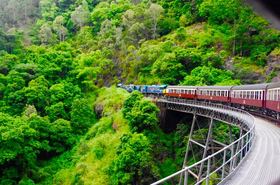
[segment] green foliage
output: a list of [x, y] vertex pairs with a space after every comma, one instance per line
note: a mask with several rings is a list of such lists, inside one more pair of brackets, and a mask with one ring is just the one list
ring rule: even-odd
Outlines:
[[37, 78], [29, 82], [29, 83], [28, 87], [24, 89], [25, 94], [27, 101], [28, 104], [33, 104], [37, 106], [35, 107], [41, 111], [42, 111], [45, 106], [48, 105], [48, 95], [49, 97], [48, 88], [48, 81], [42, 76], [41, 76]]
[[41, 147], [39, 142], [35, 140], [36, 134], [36, 130], [32, 129], [26, 121], [19, 118], [14, 118], [8, 115], [9, 114], [0, 113], [1, 139], [0, 141], [1, 145], [0, 151], [1, 149], [0, 166], [10, 161], [15, 160], [19, 160], [19, 165], [32, 165], [35, 161], [38, 150]]
[[237, 20], [238, 15], [238, 11], [241, 5], [239, 0], [206, 0], [202, 2], [199, 8], [199, 13], [201, 17], [208, 18], [210, 22], [217, 23], [215, 24], [228, 23], [233, 23], [236, 18]]
[[204, 67], [198, 67], [193, 70], [192, 71], [190, 75], [186, 76], [182, 84], [187, 85], [201, 85], [199, 86], [206, 85], [233, 85], [241, 83], [237, 80], [233, 80], [232, 77], [233, 74], [229, 71], [225, 71], [220, 69], [215, 69], [217, 68], [202, 66]]
[[15, 34], [6, 34], [6, 33], [2, 31], [1, 26], [0, 29], [0, 55], [2, 51], [4, 52], [13, 53], [17, 53], [22, 49], [21, 42], [21, 37], [20, 33], [16, 32]]
[[[268, 22], [256, 15], [249, 7], [239, 0], [214, 0], [170, 1], [162, 0], [154, 2], [145, 1], [53, 0], [28, 1], [4, 0], [0, 7], [3, 11], [0, 18], [0, 123], [1, 137], [0, 184], [106, 184], [110, 179], [117, 184], [142, 183], [147, 184], [180, 168], [184, 151], [184, 147], [189, 128], [185, 125], [180, 124], [176, 132], [169, 135], [162, 132], [157, 125], [157, 107], [134, 91], [130, 96], [124, 90], [116, 88], [97, 89], [102, 86], [109, 86], [120, 82], [126, 84], [161, 84], [210, 85], [233, 85], [243, 83], [260, 82], [268, 64], [269, 57], [279, 55], [279, 31], [268, 27]], [[214, 134], [220, 135], [219, 140], [225, 140], [228, 130], [219, 124]], [[115, 165], [115, 171], [109, 174], [107, 170], [111, 165]], [[266, 79], [271, 79], [278, 72], [274, 70]], [[148, 158], [137, 159], [137, 152]], [[100, 119], [95, 125], [96, 119], [94, 109]], [[143, 132], [145, 134], [132, 134], [131, 131]], [[121, 141], [120, 136], [128, 134]], [[124, 158], [127, 151], [130, 158]], [[111, 164], [116, 158], [118, 163]], [[154, 163], [155, 158], [159, 163]]]
[[72, 109], [70, 113], [71, 117], [71, 125], [75, 133], [82, 133], [88, 129], [95, 121], [95, 115], [92, 108], [88, 103], [87, 99], [76, 99], [73, 101], [72, 108]]
[[[123, 89], [118, 88], [114, 87], [110, 87], [112, 88], [102, 88], [99, 93], [99, 95], [95, 102], [95, 110], [97, 114], [101, 117], [102, 116], [109, 116], [120, 110], [123, 106], [125, 100], [128, 96], [129, 95], [128, 92]], [[133, 102], [130, 102], [132, 103], [128, 106], [133, 106]], [[140, 94], [136, 94], [140, 96], [142, 95]]]
[[142, 96], [139, 92], [135, 91], [127, 99], [124, 104], [123, 112], [124, 116], [128, 121], [128, 123], [132, 131], [141, 132], [145, 130], [152, 130], [156, 128], [158, 119], [157, 120], [157, 115], [159, 111], [157, 107], [153, 103], [148, 100], [144, 99], [142, 99], [143, 95]]
[[177, 84], [175, 83], [182, 79], [185, 74], [184, 70], [184, 66], [177, 60], [175, 54], [168, 54], [170, 53], [166, 54], [161, 58], [157, 59], [152, 68], [152, 73], [159, 77], [160, 78], [162, 83], [167, 84]]
[[152, 149], [150, 145], [149, 140], [142, 134], [133, 134], [127, 135], [122, 136], [120, 145], [117, 151], [117, 157], [113, 163], [111, 169], [112, 176], [111, 177], [111, 184], [133, 184], [135, 181], [141, 184], [145, 184], [154, 181], [157, 176], [157, 170], [153, 161], [151, 154]]
[[126, 115], [130, 113], [135, 105], [135, 103], [140, 101], [143, 97], [143, 93], [142, 95], [139, 91], [133, 91], [125, 101], [124, 104], [123, 109], [122, 111], [125, 117], [126, 117]]

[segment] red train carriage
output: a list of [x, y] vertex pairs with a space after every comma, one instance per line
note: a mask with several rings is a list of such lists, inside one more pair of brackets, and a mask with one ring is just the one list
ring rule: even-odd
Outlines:
[[197, 97], [198, 99], [207, 100], [217, 101], [224, 102], [229, 102], [229, 93], [232, 86], [206, 86], [204, 87], [198, 87], [197, 93]]
[[258, 84], [256, 85], [251, 85], [233, 86], [232, 88], [230, 97], [231, 101], [231, 103], [239, 104], [249, 106], [251, 106], [263, 108], [265, 107], [265, 103], [266, 91], [268, 84]]
[[196, 97], [196, 93], [197, 87], [191, 86], [168, 86], [165, 93], [168, 96], [173, 97], [177, 97], [189, 99], [195, 99]]
[[277, 112], [280, 112], [280, 82], [276, 83], [270, 84], [267, 86], [266, 101], [266, 108]]

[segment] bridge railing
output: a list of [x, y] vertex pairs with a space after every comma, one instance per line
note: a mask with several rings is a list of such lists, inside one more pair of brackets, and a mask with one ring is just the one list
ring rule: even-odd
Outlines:
[[[185, 167], [179, 171], [156, 182], [151, 185], [163, 184], [172, 180], [171, 184], [174, 184], [174, 182], [178, 181], [179, 177], [183, 177], [183, 181], [181, 181], [184, 185], [191, 184], [204, 184], [208, 185], [210, 181], [214, 181], [218, 184], [225, 181], [240, 165], [244, 160], [247, 156], [247, 155], [251, 150], [253, 144], [255, 133], [254, 117], [246, 111], [232, 107], [224, 105], [207, 102], [198, 101], [183, 99], [162, 99], [158, 101], [162, 101], [168, 103], [174, 103], [176, 104], [192, 106], [205, 109], [210, 109], [208, 110], [218, 112], [220, 111], [236, 118], [235, 120], [238, 120], [238, 124], [249, 129], [244, 133], [236, 140], [230, 144], [213, 154], [208, 156], [200, 161], [193, 164]], [[194, 171], [202, 165], [206, 173], [199, 177], [196, 177]], [[221, 158], [220, 163], [213, 165], [217, 158]], [[189, 175], [193, 176], [197, 179], [193, 180], [190, 180]]]

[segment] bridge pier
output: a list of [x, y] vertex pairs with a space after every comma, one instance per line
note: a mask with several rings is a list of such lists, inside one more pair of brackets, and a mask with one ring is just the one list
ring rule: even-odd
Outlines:
[[175, 130], [177, 126], [178, 123], [183, 122], [187, 123], [191, 123], [192, 119], [192, 114], [188, 114], [181, 112], [176, 111], [168, 109], [165, 103], [156, 103], [158, 107], [160, 110], [160, 112], [158, 116], [159, 117], [160, 127], [164, 132], [169, 133]]

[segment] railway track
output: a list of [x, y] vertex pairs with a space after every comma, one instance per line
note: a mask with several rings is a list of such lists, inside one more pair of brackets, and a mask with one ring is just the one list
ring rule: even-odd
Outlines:
[[224, 185], [280, 185], [280, 128], [271, 122], [259, 117], [255, 117], [255, 142], [250, 155], [246, 159], [240, 167], [231, 177]]

